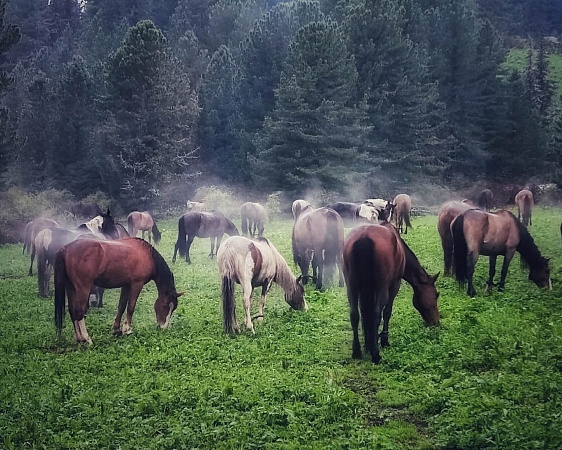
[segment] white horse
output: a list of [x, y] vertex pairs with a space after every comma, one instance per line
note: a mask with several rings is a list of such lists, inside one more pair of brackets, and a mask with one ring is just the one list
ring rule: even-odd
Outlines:
[[379, 220], [385, 220], [390, 223], [394, 209], [394, 205], [392, 201], [386, 200], [379, 198], [375, 199], [371, 198], [366, 200], [362, 203], [373, 206], [379, 210]]
[[[223, 325], [226, 333], [240, 333], [236, 317], [235, 287], [236, 283], [241, 284], [243, 291], [243, 298], [245, 313], [245, 324], [247, 329], [255, 333], [252, 320], [256, 318], [262, 318], [267, 294], [274, 281], [282, 287], [285, 293], [285, 300], [294, 310], [307, 310], [308, 306], [304, 298], [304, 290], [300, 278], [296, 278], [284, 259], [271, 242], [264, 238], [252, 240], [242, 236], [232, 236], [223, 242], [217, 253], [217, 259], [221, 280], [221, 287], [223, 310]], [[262, 287], [258, 314], [252, 318], [250, 313], [253, 290], [257, 287]]]

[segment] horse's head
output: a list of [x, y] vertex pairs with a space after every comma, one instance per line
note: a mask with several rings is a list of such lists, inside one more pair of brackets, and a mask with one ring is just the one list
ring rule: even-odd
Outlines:
[[158, 326], [163, 329], [166, 329], [169, 325], [170, 318], [173, 312], [178, 306], [178, 298], [184, 294], [182, 293], [178, 293], [174, 290], [172, 291], [167, 291], [159, 294], [154, 306], [155, 313]]
[[530, 266], [529, 280], [533, 281], [538, 287], [543, 288], [547, 288], [552, 289], [552, 284], [550, 276], [549, 259], [542, 257], [541, 256], [540, 263]]
[[414, 307], [418, 310], [426, 325], [431, 326], [435, 326], [439, 325], [440, 316], [437, 305], [437, 301], [439, 294], [435, 286], [435, 283], [439, 275], [439, 272], [434, 276], [430, 276], [428, 282], [420, 285], [415, 290], [414, 288], [413, 302]]
[[230, 236], [238, 236], [240, 235], [238, 230], [234, 223], [228, 219], [227, 220], [227, 225], [225, 229], [225, 232]]
[[115, 224], [114, 219], [111, 215], [109, 208], [108, 208], [106, 213], [102, 212], [101, 217], [104, 219], [101, 225], [100, 230], [104, 235], [114, 240], [119, 239], [119, 232]]
[[302, 275], [296, 279], [295, 287], [285, 293], [285, 300], [293, 309], [298, 310], [308, 310], [308, 306], [304, 297], [304, 287], [302, 283]]

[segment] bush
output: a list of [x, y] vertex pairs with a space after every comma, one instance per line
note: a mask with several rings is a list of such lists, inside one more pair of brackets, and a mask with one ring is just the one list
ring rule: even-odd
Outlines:
[[219, 210], [230, 218], [239, 217], [240, 202], [237, 201], [232, 191], [226, 188], [216, 186], [212, 185], [212, 186], [198, 188], [195, 195], [195, 199], [204, 203], [205, 205], [205, 210], [209, 211], [215, 209]]

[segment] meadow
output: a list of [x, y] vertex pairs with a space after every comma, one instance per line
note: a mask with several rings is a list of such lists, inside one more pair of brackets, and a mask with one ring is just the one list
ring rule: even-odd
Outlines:
[[[185, 291], [168, 330], [156, 329], [153, 306], [157, 291], [153, 282], [146, 285], [137, 304], [131, 336], [115, 337], [110, 333], [119, 291], [107, 291], [102, 309], [90, 309], [86, 321], [93, 346], [74, 344], [73, 329], [67, 313], [61, 341], [57, 341], [53, 319], [53, 300], [38, 298], [36, 276], [26, 276], [30, 257], [22, 255], [22, 245], [0, 246], [0, 448], [95, 449], [394, 449], [555, 449], [562, 444], [562, 253], [560, 233], [561, 209], [536, 208], [530, 230], [543, 254], [551, 259], [553, 291], [540, 290], [527, 279], [528, 272], [520, 267], [518, 255], [511, 264], [504, 292], [485, 293], [488, 259], [480, 257], [476, 272], [477, 297], [470, 300], [451, 278], [439, 276], [441, 326], [427, 329], [411, 303], [412, 289], [404, 282], [397, 298], [390, 326], [390, 347], [383, 349], [381, 365], [351, 359], [351, 331], [345, 288], [333, 287], [320, 292], [307, 285], [308, 312], [292, 311], [284, 301], [281, 288], [274, 287], [268, 298], [263, 322], [256, 325], [256, 334], [225, 335], [222, 330], [219, 282], [216, 261], [208, 258], [209, 239], [196, 239], [191, 250], [192, 266], [181, 260], [170, 264], [178, 226], [175, 218], [158, 224], [164, 233], [158, 248], [174, 272], [178, 291]], [[404, 237], [430, 274], [442, 271], [442, 254], [434, 216], [414, 217], [412, 230]], [[292, 220], [286, 218], [267, 223], [265, 232], [292, 266], [290, 244]], [[237, 313], [242, 322], [242, 308], [238, 301]]]

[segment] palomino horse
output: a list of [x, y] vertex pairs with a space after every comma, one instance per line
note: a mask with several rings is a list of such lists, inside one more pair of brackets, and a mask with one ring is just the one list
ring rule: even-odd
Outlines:
[[267, 216], [266, 210], [261, 204], [252, 202], [247, 202], [242, 205], [240, 210], [241, 218], [241, 229], [244, 236], [248, 236], [248, 231], [252, 238], [256, 235], [256, 231], [258, 237], [262, 237], [264, 230], [264, 226]]
[[438, 293], [434, 285], [438, 275], [430, 276], [421, 265], [415, 255], [404, 242], [394, 228], [387, 224], [364, 225], [352, 231], [346, 240], [343, 255], [348, 300], [350, 305], [350, 319], [353, 331], [352, 357], [358, 359], [362, 357], [362, 353], [358, 335], [358, 325], [361, 317], [366, 351], [370, 353], [373, 363], [379, 364], [380, 360], [379, 343], [378, 345], [380, 321], [384, 320], [380, 336], [381, 346], [388, 346], [388, 330], [394, 299], [398, 292], [403, 277], [414, 289], [413, 301], [414, 307], [418, 310], [427, 325], [439, 325], [439, 314], [437, 305]]
[[[92, 239], [117, 239], [119, 235], [112, 216], [105, 214], [102, 219], [100, 215], [88, 223], [84, 224], [73, 230], [69, 230], [61, 227], [52, 227], [45, 229], [38, 233], [34, 242], [37, 254], [38, 292], [41, 297], [49, 297], [49, 285], [51, 273], [51, 269], [54, 263], [56, 252], [65, 245], [79, 238], [85, 237]], [[92, 227], [92, 223], [99, 223], [100, 221], [102, 225], [96, 229]]]
[[100, 207], [96, 204], [90, 203], [85, 203], [80, 202], [75, 204], [71, 207], [71, 212], [74, 217], [79, 217], [84, 218], [91, 219], [97, 216], [102, 215], [102, 211]]
[[493, 205], [493, 193], [488, 189], [484, 189], [479, 195], [476, 202], [476, 205], [480, 208], [485, 211], [490, 211]]
[[307, 209], [299, 215], [293, 226], [292, 239], [293, 261], [300, 267], [304, 284], [308, 282], [308, 270], [312, 257], [313, 279], [318, 289], [322, 289], [324, 267], [326, 270], [326, 278], [331, 280], [333, 276], [333, 269], [336, 264], [339, 269], [339, 284], [343, 287], [342, 254], [344, 239], [344, 227], [343, 220], [337, 212], [329, 208], [324, 207], [316, 209]]
[[22, 253], [23, 255], [27, 251], [28, 255], [31, 250], [31, 262], [28, 274], [30, 276], [32, 276], [32, 272], [33, 262], [35, 258], [36, 251], [35, 244], [35, 239], [38, 233], [43, 230], [47, 228], [59, 225], [57, 221], [50, 219], [43, 218], [39, 218], [29, 222], [25, 227], [24, 236], [24, 243]]
[[154, 235], [154, 243], [157, 244], [161, 241], [161, 234], [154, 220], [148, 211], [138, 212], [140, 211], [133, 211], [127, 216], [128, 232], [130, 236], [135, 237], [140, 229], [142, 233], [142, 239], [145, 239], [145, 232], [148, 232], [148, 242], [151, 243], [152, 237]]
[[438, 221], [437, 226], [441, 241], [444, 258], [444, 274], [448, 276], [452, 275], [453, 253], [453, 240], [450, 227], [452, 221], [460, 214], [474, 207], [468, 202], [451, 201], [443, 204], [438, 213]]
[[189, 253], [191, 245], [195, 237], [205, 238], [209, 237], [211, 241], [211, 250], [209, 254], [211, 258], [215, 256], [215, 241], [217, 252], [224, 233], [230, 236], [239, 235], [237, 228], [222, 212], [217, 210], [210, 212], [189, 212], [180, 217], [178, 224], [178, 236], [172, 260], [175, 263], [177, 252], [179, 251], [181, 257], [185, 256], [186, 262], [192, 264]]
[[490, 263], [487, 283], [488, 289], [492, 289], [497, 257], [502, 254], [504, 258], [499, 285], [499, 290], [503, 290], [509, 265], [516, 251], [520, 253], [521, 259], [530, 269], [529, 278], [539, 287], [551, 287], [550, 273], [548, 260], [542, 256], [527, 228], [509, 211], [501, 210], [494, 214], [475, 209], [471, 209], [459, 215], [452, 221], [451, 228], [453, 240], [453, 270], [457, 280], [462, 286], [468, 282], [467, 294], [473, 298], [476, 294], [473, 284], [473, 277], [476, 263], [479, 255], [489, 256]]
[[[394, 199], [393, 203], [394, 205], [394, 218], [396, 227], [399, 231], [401, 233], [407, 234], [408, 228], [411, 228], [410, 217], [412, 206], [412, 204], [410, 196], [406, 194], [398, 194]], [[403, 229], [403, 224], [405, 224], [405, 229]]]
[[[116, 316], [113, 325], [113, 335], [130, 334], [132, 318], [138, 297], [144, 285], [153, 279], [159, 292], [154, 306], [157, 324], [162, 328], [166, 328], [173, 312], [177, 307], [179, 297], [184, 293], [177, 293], [173, 275], [163, 258], [151, 245], [139, 238], [127, 238], [117, 241], [77, 240], [61, 248], [55, 258], [55, 322], [59, 338], [65, 313], [65, 293], [68, 298], [68, 310], [74, 326], [76, 341], [92, 343], [85, 325], [85, 316], [88, 306], [90, 291], [94, 285], [106, 288], [121, 288], [121, 292]], [[121, 318], [127, 308], [127, 316], [121, 330]]]
[[298, 199], [293, 202], [292, 207], [292, 212], [294, 220], [296, 220], [299, 216], [302, 211], [307, 208], [312, 208], [312, 205], [307, 201], [302, 199]]
[[524, 189], [519, 191], [515, 197], [515, 203], [518, 209], [518, 219], [526, 226], [532, 225], [532, 219], [531, 215], [534, 204], [533, 195], [531, 191]]
[[271, 242], [264, 238], [253, 240], [240, 236], [228, 237], [218, 251], [217, 259], [221, 280], [221, 285], [224, 329], [226, 333], [239, 333], [239, 327], [236, 319], [235, 304], [235, 288], [236, 282], [242, 286], [246, 328], [254, 333], [254, 329], [250, 313], [253, 290], [257, 287], [261, 287], [261, 296], [259, 304], [259, 314], [253, 318], [262, 318], [267, 294], [274, 281], [282, 287], [285, 293], [285, 300], [294, 310], [304, 310], [308, 309], [304, 296], [304, 289], [300, 281], [301, 277], [296, 278], [284, 259]]

